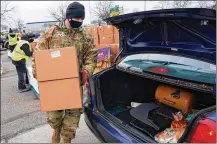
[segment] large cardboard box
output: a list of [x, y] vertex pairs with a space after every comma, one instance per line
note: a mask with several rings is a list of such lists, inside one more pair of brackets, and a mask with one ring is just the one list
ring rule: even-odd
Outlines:
[[99, 36], [100, 38], [100, 44], [110, 44], [114, 43], [114, 35], [112, 34], [108, 34], [110, 35], [103, 35]]
[[35, 52], [35, 59], [37, 79], [39, 87], [40, 98], [41, 106], [41, 111], [50, 111], [67, 109], [82, 108], [82, 99], [81, 101], [82, 94], [79, 77], [79, 71], [77, 55], [77, 51], [75, 47], [68, 47], [66, 48], [54, 49], [38, 51]]

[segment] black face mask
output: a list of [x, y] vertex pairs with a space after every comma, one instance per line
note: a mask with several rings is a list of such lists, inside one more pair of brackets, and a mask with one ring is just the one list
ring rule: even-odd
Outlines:
[[82, 24], [82, 22], [79, 22], [72, 20], [69, 21], [71, 27], [74, 28], [79, 28]]

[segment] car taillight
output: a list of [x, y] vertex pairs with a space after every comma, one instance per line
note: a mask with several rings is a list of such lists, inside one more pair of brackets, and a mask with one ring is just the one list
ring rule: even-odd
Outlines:
[[164, 68], [158, 67], [152, 67], [151, 70], [154, 71], [166, 73], [170, 72], [169, 71], [169, 70]]
[[216, 122], [212, 120], [208, 119], [203, 119], [205, 120], [200, 120], [197, 125], [193, 132], [191, 138], [190, 136], [189, 142], [194, 143], [216, 143]]

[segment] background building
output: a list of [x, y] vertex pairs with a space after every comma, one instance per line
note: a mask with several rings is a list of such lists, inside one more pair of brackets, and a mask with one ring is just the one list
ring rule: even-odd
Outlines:
[[26, 23], [26, 24], [24, 28], [25, 32], [28, 32], [26, 33], [31, 32], [41, 32], [46, 30], [50, 27], [57, 23], [57, 21], [44, 21], [40, 22], [34, 22]]

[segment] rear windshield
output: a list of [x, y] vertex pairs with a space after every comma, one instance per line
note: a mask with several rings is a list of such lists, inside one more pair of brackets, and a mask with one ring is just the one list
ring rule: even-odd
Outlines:
[[[165, 20], [167, 21], [159, 20], [152, 20], [140, 21], [139, 23], [135, 23], [127, 26], [129, 31], [129, 39], [131, 39], [133, 44], [145, 42], [148, 42], [161, 43], [165, 38], [168, 43], [182, 43], [195, 44], [199, 44], [204, 46], [208, 48], [214, 48], [213, 44], [203, 39], [205, 38], [210, 40], [214, 43], [216, 40], [216, 25], [213, 21], [199, 20], [188, 20], [184, 19], [186, 20]], [[201, 36], [196, 36], [199, 34]]]

